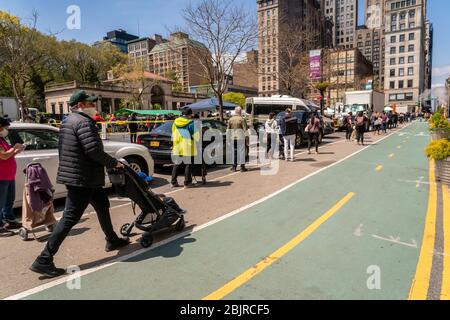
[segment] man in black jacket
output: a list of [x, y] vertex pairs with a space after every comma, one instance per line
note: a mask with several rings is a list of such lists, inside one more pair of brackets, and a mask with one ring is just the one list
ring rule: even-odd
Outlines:
[[45, 248], [30, 268], [33, 271], [51, 278], [60, 276], [65, 273], [64, 269], [56, 268], [53, 262], [53, 257], [58, 251], [60, 246], [71, 230], [80, 220], [89, 203], [93, 206], [97, 214], [102, 229], [106, 237], [106, 252], [112, 251], [129, 244], [129, 240], [125, 238], [119, 238], [113, 229], [109, 210], [110, 206], [108, 197], [103, 188], [105, 181], [105, 167], [109, 169], [124, 167], [121, 163], [104, 152], [104, 148], [97, 129], [96, 124], [92, 117], [97, 113], [96, 104], [97, 98], [89, 96], [83, 91], [77, 91], [72, 96], [69, 103], [73, 112], [62, 123], [59, 136], [59, 163], [57, 183], [66, 185], [68, 192], [63, 216], [55, 228]]

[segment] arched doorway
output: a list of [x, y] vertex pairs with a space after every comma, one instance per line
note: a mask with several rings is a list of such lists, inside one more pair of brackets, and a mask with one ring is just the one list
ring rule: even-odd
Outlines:
[[164, 92], [160, 86], [155, 85], [155, 86], [152, 87], [151, 94], [151, 103], [154, 109], [155, 108], [159, 105], [161, 109], [164, 109], [164, 101], [165, 103], [164, 96]]

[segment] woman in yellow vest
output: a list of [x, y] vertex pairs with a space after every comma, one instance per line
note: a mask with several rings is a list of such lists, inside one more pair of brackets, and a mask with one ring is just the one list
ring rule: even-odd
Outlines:
[[177, 182], [179, 166], [183, 164], [185, 165], [185, 176], [184, 187], [188, 188], [192, 187], [192, 171], [194, 163], [194, 159], [197, 155], [197, 144], [200, 139], [200, 134], [196, 129], [194, 121], [192, 120], [193, 114], [192, 109], [186, 107], [183, 111], [183, 116], [176, 119], [172, 127], [172, 139], [173, 145], [172, 156], [172, 160], [174, 164], [171, 183], [174, 188], [181, 186]]

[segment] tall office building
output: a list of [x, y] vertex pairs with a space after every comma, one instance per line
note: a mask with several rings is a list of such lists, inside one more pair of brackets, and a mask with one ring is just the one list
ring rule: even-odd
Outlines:
[[288, 30], [294, 23], [297, 28], [302, 29], [305, 34], [317, 35], [314, 39], [315, 43], [309, 44], [305, 47], [305, 51], [321, 48], [324, 43], [324, 36], [326, 23], [321, 8], [320, 0], [257, 0], [259, 56], [259, 73], [258, 77], [259, 87], [259, 94], [262, 96], [268, 96], [286, 93], [286, 89], [279, 77], [284, 71], [279, 69], [284, 65], [280, 59], [284, 59], [280, 53], [280, 49], [284, 44], [281, 42], [288, 41]]
[[337, 48], [349, 49], [354, 47], [355, 33], [358, 21], [358, 0], [321, 0], [322, 11], [325, 16], [333, 22], [333, 46]]
[[432, 77], [433, 59], [432, 61], [433, 53], [433, 25], [430, 21], [426, 21], [425, 30], [425, 89], [431, 89], [432, 87]]
[[386, 54], [385, 80], [386, 104], [395, 105], [404, 109], [413, 110], [421, 106], [422, 95], [426, 86], [426, 59], [427, 51], [430, 52], [430, 48], [426, 49], [426, 0], [387, 0], [385, 8], [385, 22]]
[[207, 82], [204, 75], [204, 71], [199, 62], [199, 58], [194, 54], [192, 48], [208, 50], [204, 45], [189, 38], [189, 35], [181, 32], [176, 32], [171, 34], [169, 39], [164, 39], [161, 35], [156, 35], [152, 38], [143, 38], [129, 42], [128, 44], [130, 63], [141, 61], [148, 71], [164, 77], [172, 78], [177, 82], [175, 90], [189, 93], [189, 88]]
[[128, 33], [125, 30], [121, 29], [117, 29], [119, 30], [115, 30], [108, 32], [106, 37], [104, 37], [102, 41], [97, 41], [99, 42], [94, 43], [94, 46], [101, 46], [106, 43], [110, 43], [116, 46], [121, 51], [124, 53], [128, 53], [128, 42], [139, 38], [138, 36], [132, 35]]

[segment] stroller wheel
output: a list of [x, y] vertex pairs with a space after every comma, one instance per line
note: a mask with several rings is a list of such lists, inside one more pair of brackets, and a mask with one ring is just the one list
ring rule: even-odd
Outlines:
[[127, 223], [122, 226], [120, 231], [121, 235], [125, 236], [125, 237], [129, 236], [131, 232], [131, 227], [130, 229], [131, 224]]
[[27, 241], [28, 239], [28, 233], [27, 229], [23, 228], [22, 228], [20, 229], [19, 230], [19, 236], [22, 241]]
[[178, 232], [180, 232], [184, 230], [185, 226], [186, 226], [184, 217], [181, 217], [180, 219], [175, 226], [175, 230]]
[[152, 245], [153, 241], [153, 236], [150, 234], [145, 234], [147, 235], [142, 235], [142, 237], [140, 241], [141, 246], [144, 248], [148, 248]]

